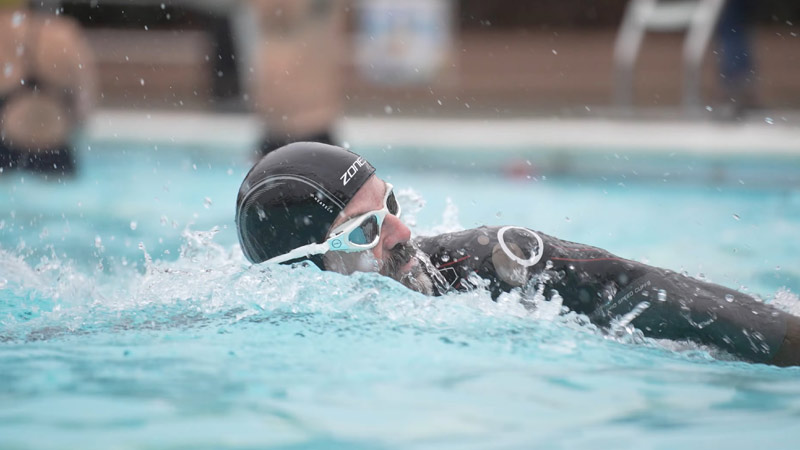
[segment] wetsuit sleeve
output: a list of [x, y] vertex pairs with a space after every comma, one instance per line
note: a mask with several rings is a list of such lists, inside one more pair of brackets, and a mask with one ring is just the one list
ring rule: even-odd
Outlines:
[[477, 229], [416, 240], [418, 246], [430, 256], [431, 264], [436, 268], [440, 294], [449, 290], [466, 290], [484, 286], [490, 290], [494, 298], [514, 288], [541, 289], [549, 297], [556, 291], [571, 310], [587, 315], [593, 323], [606, 328], [616, 323], [630, 323], [649, 337], [691, 341], [718, 347], [747, 360], [758, 362], [771, 362], [784, 341], [788, 324], [796, 324], [800, 319], [756, 300], [746, 294], [666, 270], [618, 257], [602, 249], [557, 239], [539, 232], [518, 227], [483, 227]]

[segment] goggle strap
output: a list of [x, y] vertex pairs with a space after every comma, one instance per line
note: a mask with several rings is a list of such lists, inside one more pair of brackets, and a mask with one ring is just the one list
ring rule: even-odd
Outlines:
[[329, 245], [326, 241], [325, 243], [321, 243], [309, 244], [295, 249], [285, 254], [277, 256], [266, 261], [268, 263], [281, 263], [307, 257], [326, 253], [329, 249]]

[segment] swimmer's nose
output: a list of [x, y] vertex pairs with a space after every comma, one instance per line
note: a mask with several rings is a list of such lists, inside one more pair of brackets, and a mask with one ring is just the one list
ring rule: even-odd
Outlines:
[[384, 249], [389, 249], [393, 248], [398, 244], [408, 242], [411, 235], [410, 230], [399, 218], [389, 213], [384, 220], [381, 236], [382, 241], [381, 244]]

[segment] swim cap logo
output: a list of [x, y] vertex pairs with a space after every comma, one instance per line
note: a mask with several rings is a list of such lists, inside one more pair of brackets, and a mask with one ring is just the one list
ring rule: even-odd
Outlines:
[[310, 194], [311, 198], [313, 198], [315, 202], [321, 206], [322, 208], [330, 213], [334, 212], [332, 207], [323, 202], [321, 198], [324, 195], [321, 193], [317, 193], [316, 195], [314, 194]]
[[367, 163], [363, 158], [359, 157], [343, 174], [340, 178], [343, 182], [343, 186], [346, 186], [353, 176], [355, 176], [359, 169]]

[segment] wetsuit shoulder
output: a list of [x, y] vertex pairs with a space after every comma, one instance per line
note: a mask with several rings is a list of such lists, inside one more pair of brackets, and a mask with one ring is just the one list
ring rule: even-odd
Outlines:
[[487, 227], [483, 227], [430, 237], [420, 237], [415, 239], [415, 244], [425, 253], [430, 256], [430, 262], [435, 269], [440, 280], [440, 291], [457, 290], [470, 290], [480, 286], [488, 288], [495, 298], [502, 293], [526, 284], [534, 272], [543, 267], [542, 259], [546, 246], [545, 242], [550, 238], [527, 228], [507, 226], [501, 227]]
[[534, 286], [550, 299], [556, 292], [563, 300], [563, 304], [573, 311], [587, 315], [597, 326], [608, 327], [619, 321], [632, 324], [648, 337], [678, 340], [684, 339], [716, 346], [750, 361], [769, 362], [781, 347], [789, 322], [800, 328], [800, 319], [757, 301], [746, 294], [670, 271], [619, 257], [599, 248], [562, 240], [527, 228], [507, 227], [484, 227], [430, 237], [415, 238], [416, 245], [429, 256], [440, 293], [468, 290], [480, 287], [488, 288], [494, 298], [515, 288]]

